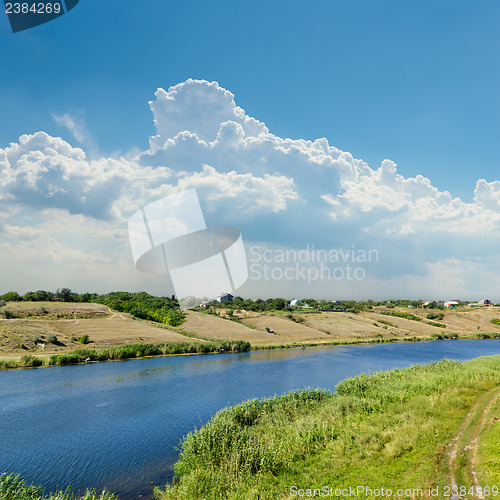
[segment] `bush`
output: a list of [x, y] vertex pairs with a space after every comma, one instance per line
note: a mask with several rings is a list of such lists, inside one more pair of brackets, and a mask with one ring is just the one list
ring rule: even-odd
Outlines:
[[491, 323], [496, 325], [500, 325], [500, 319], [498, 318], [493, 318], [492, 320], [491, 318]]
[[90, 341], [89, 336], [86, 334], [85, 334], [77, 339], [82, 344], [88, 344]]
[[496, 332], [490, 332], [488, 333], [480, 333], [476, 335], [477, 338], [484, 339], [496, 338], [500, 338], [500, 333]]
[[381, 311], [380, 314], [396, 317], [417, 321], [421, 321], [423, 319], [419, 316], [417, 316], [407, 312], [393, 311], [395, 312], [385, 311]]
[[6, 319], [11, 319], [15, 317], [13, 313], [9, 310], [7, 309], [3, 309], [5, 310], [1, 311], [1, 315], [2, 313]]
[[46, 314], [49, 311], [43, 306], [39, 306], [36, 310], [37, 314], [40, 315]]
[[55, 344], [59, 343], [58, 342], [57, 336], [53, 334], [52, 334], [48, 336], [48, 343]]
[[8, 302], [11, 301], [20, 301], [23, 299], [22, 298], [17, 292], [11, 291], [12, 292], [8, 292], [2, 296], [2, 299]]
[[429, 321], [431, 322], [428, 322], [429, 325], [441, 328], [446, 328], [446, 325], [442, 323], [440, 323]]
[[443, 330], [440, 334], [436, 333], [431, 334], [430, 338], [434, 340], [436, 340], [457, 339], [459, 334], [455, 333], [445, 333]]
[[444, 313], [433, 312], [429, 312], [426, 317], [426, 318], [431, 320], [435, 319], [442, 320], [444, 316]]
[[23, 357], [22, 355], [20, 362], [20, 366], [27, 367], [35, 367], [40, 366], [43, 364], [42, 360], [31, 355], [24, 355]]

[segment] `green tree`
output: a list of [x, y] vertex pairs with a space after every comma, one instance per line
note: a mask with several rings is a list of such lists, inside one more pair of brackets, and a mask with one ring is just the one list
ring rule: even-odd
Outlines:
[[34, 302], [35, 301], [52, 301], [53, 299], [53, 295], [55, 295], [51, 292], [46, 291], [42, 290], [36, 290], [38, 291], [32, 293]]
[[21, 296], [16, 292], [15, 291], [12, 291], [5, 293], [2, 297], [3, 300], [8, 301], [19, 301], [23, 300]]
[[75, 297], [75, 294], [68, 288], [61, 288], [63, 289], [58, 289], [55, 295], [55, 297], [60, 299], [61, 301], [66, 302], [73, 302]]

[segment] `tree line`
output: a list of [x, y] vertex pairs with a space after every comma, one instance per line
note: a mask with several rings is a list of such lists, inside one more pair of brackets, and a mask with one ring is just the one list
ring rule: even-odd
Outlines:
[[138, 318], [149, 320], [174, 326], [178, 326], [182, 323], [184, 316], [181, 311], [177, 300], [172, 297], [159, 297], [153, 296], [145, 292], [112, 292], [105, 294], [101, 294], [85, 292], [80, 294], [72, 291], [68, 288], [63, 288], [53, 292], [43, 290], [31, 291], [26, 293], [22, 296], [13, 291], [3, 294], [0, 299], [6, 302], [13, 301], [45, 302], [49, 301], [99, 303], [107, 306], [115, 310], [128, 313]]

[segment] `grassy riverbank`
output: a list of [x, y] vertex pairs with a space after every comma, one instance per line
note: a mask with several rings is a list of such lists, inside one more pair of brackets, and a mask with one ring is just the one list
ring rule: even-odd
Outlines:
[[[269, 399], [255, 400], [222, 410], [203, 428], [188, 435], [183, 444], [180, 458], [175, 467], [176, 483], [155, 492], [158, 499], [216, 499], [290, 498], [301, 488], [307, 497], [307, 490], [325, 486], [340, 489], [361, 486], [373, 488], [422, 490], [422, 495], [411, 492], [402, 493], [398, 498], [424, 497], [430, 488], [439, 488], [439, 498], [445, 497], [445, 486], [499, 486], [499, 441], [498, 402], [500, 379], [500, 356], [475, 359], [464, 363], [445, 361], [369, 375], [363, 374], [339, 383], [335, 394], [322, 390], [304, 390]], [[468, 461], [451, 460], [452, 450], [458, 458], [469, 452], [475, 456]], [[358, 498], [370, 498], [369, 494], [360, 494]]]
[[[409, 310], [405, 307], [371, 306], [360, 309], [333, 311], [306, 309], [253, 311], [244, 309], [212, 308], [207, 311], [184, 311], [182, 325], [172, 316], [170, 323], [149, 320], [154, 316], [134, 302], [113, 299], [104, 303], [10, 301], [0, 308], [0, 361], [4, 361], [3, 367], [14, 366], [30, 366], [38, 358], [45, 364], [52, 355], [65, 355], [74, 362], [74, 353], [82, 348], [99, 351], [114, 349], [130, 350], [130, 346], [144, 345], [143, 352], [151, 345], [168, 345], [214, 343], [225, 341], [249, 342], [253, 349], [288, 347], [299, 345], [337, 345], [464, 338], [500, 338], [500, 307], [471, 308], [465, 307], [436, 313], [422, 308]], [[162, 306], [153, 297], [148, 306]], [[126, 298], [129, 294], [107, 294]], [[194, 346], [190, 352], [203, 348]], [[142, 351], [137, 346], [135, 352]], [[103, 359], [116, 359], [108, 356]]]
[[31, 355], [22, 356], [19, 361], [0, 361], [0, 369], [37, 367], [44, 366], [60, 366], [97, 361], [120, 360], [143, 357], [188, 354], [206, 354], [216, 352], [245, 352], [250, 350], [250, 343], [241, 341], [219, 341], [217, 342], [189, 343], [138, 344], [98, 349], [87, 349], [83, 348], [64, 354], [53, 354], [44, 358]]
[[87, 490], [82, 496], [75, 496], [68, 490], [45, 495], [42, 487], [27, 484], [19, 475], [9, 474], [11, 475], [3, 474], [0, 477], [0, 500], [116, 500], [116, 496], [108, 492], [97, 493], [94, 491]]

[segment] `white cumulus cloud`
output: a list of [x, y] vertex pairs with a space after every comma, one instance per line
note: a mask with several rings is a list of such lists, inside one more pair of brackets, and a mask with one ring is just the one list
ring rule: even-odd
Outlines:
[[[21, 136], [18, 142], [0, 148], [0, 249], [3, 258], [17, 263], [11, 269], [36, 267], [36, 248], [49, 248], [45, 256], [47, 277], [54, 272], [84, 280], [77, 270], [78, 261], [86, 269], [99, 269], [99, 273], [92, 272], [101, 289], [109, 289], [112, 283], [123, 283], [126, 275], [132, 287], [147, 283], [155, 293], [161, 293], [161, 279], [134, 274], [126, 232], [127, 218], [144, 205], [176, 192], [196, 187], [209, 224], [231, 224], [240, 229], [245, 240], [299, 249], [313, 244], [322, 249], [360, 247], [375, 248], [381, 257], [361, 283], [335, 284], [337, 297], [342, 295], [342, 285], [349, 294], [362, 296], [361, 290], [391, 290], [404, 275], [405, 286], [400, 289], [412, 295], [425, 295], [425, 283], [432, 283], [434, 295], [444, 279], [449, 280], [453, 269], [466, 265], [474, 267], [474, 273], [465, 273], [453, 285], [464, 292], [490, 286], [489, 265], [500, 242], [500, 181], [477, 180], [473, 202], [467, 202], [433, 186], [432, 180], [420, 175], [410, 178], [400, 175], [394, 162], [385, 159], [380, 166], [373, 166], [330, 144], [326, 138], [310, 140], [277, 137], [264, 124], [237, 106], [235, 96], [216, 82], [191, 79], [165, 90], [159, 88], [150, 104], [156, 129], [147, 151], [131, 151], [119, 158], [86, 154], [91, 136], [82, 120], [70, 114], [54, 115], [54, 119], [69, 130], [83, 147], [75, 147], [62, 139], [42, 132]], [[302, 295], [299, 290], [291, 291], [289, 282], [272, 286], [284, 294]], [[332, 284], [322, 283], [317, 294], [326, 295]], [[15, 275], [9, 271], [10, 288], [16, 288]], [[37, 267], [37, 280], [41, 280], [44, 271]], [[23, 282], [30, 287], [28, 270]], [[121, 270], [120, 280], [113, 274]]]

